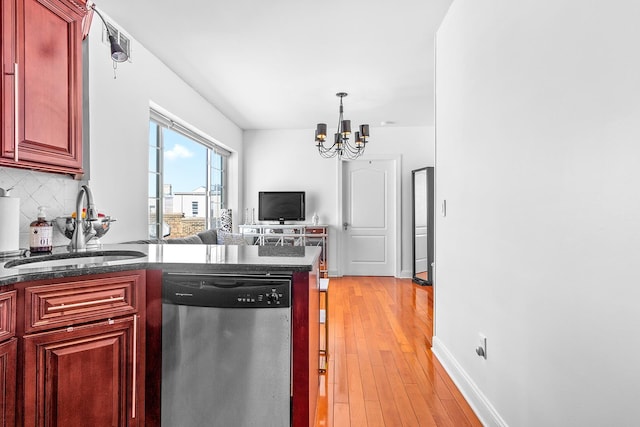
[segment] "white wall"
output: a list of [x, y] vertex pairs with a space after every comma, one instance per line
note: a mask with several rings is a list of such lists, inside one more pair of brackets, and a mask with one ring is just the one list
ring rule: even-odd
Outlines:
[[[320, 223], [331, 225], [329, 251], [329, 275], [336, 275], [338, 268], [337, 240], [340, 229], [340, 217], [338, 199], [338, 163], [336, 159], [324, 159], [319, 156], [313, 138], [314, 132], [312, 128], [306, 130], [253, 130], [244, 132], [245, 155], [244, 160], [245, 179], [244, 196], [244, 205], [250, 209], [255, 208], [257, 221], [257, 196], [259, 191], [268, 190], [303, 190], [307, 192], [307, 223], [311, 223], [311, 217], [316, 211], [320, 218]], [[383, 127], [371, 129], [371, 139], [363, 159], [370, 155], [380, 156], [401, 154], [402, 158], [402, 256], [401, 275], [409, 277], [411, 270], [411, 170], [434, 165], [433, 127]]]
[[230, 162], [230, 198], [228, 207], [237, 212], [241, 209], [242, 172], [240, 159], [242, 155], [242, 131], [134, 39], [132, 39], [132, 61], [119, 64], [117, 70], [117, 79], [113, 79], [113, 66], [109, 53], [109, 46], [101, 41], [101, 21], [94, 19], [89, 38], [90, 114], [90, 184], [98, 209], [117, 218], [117, 222], [102, 240], [107, 243], [145, 238], [148, 230], [147, 221], [149, 110], [151, 104], [157, 105], [234, 152]]
[[[455, 0], [437, 35], [436, 130], [436, 205], [447, 199], [447, 217], [436, 217], [436, 324], [434, 350], [488, 425], [533, 426], [627, 426], [638, 424], [640, 387], [640, 314], [637, 264], [640, 259], [640, 167], [640, 58], [638, 54], [640, 3], [629, 0], [601, 2], [519, 0]], [[486, 361], [474, 353], [479, 331], [488, 337], [488, 357]]]

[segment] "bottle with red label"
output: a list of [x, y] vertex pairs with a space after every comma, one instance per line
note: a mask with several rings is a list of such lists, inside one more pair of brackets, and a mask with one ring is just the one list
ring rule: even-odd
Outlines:
[[52, 224], [46, 220], [45, 207], [41, 206], [39, 208], [37, 220], [30, 223], [30, 253], [46, 253], [52, 251], [53, 231]]

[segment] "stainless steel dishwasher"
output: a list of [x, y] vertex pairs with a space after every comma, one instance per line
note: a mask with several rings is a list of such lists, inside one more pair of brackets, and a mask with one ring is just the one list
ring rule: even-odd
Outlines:
[[250, 275], [182, 274], [164, 273], [163, 278], [162, 337], [161, 418], [163, 427], [199, 427], [208, 426], [231, 427], [267, 426], [278, 427], [291, 426], [291, 275]]

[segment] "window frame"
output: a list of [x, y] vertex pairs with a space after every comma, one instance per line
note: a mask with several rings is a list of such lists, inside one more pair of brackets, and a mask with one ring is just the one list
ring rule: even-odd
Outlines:
[[[152, 174], [156, 176], [155, 190], [156, 194], [154, 198], [156, 205], [155, 217], [152, 222], [152, 213], [149, 208], [148, 232], [151, 236], [152, 225], [156, 236], [164, 236], [163, 230], [165, 197], [164, 190], [164, 129], [173, 131], [205, 147], [207, 151], [206, 168], [205, 215], [205, 225], [207, 229], [213, 228], [213, 221], [219, 219], [213, 216], [214, 208], [212, 204], [212, 178], [213, 156], [220, 156], [220, 197], [218, 210], [226, 209], [227, 200], [228, 164], [231, 152], [217, 144], [211, 139], [191, 129], [188, 125], [167, 116], [151, 108], [149, 123], [156, 123], [156, 136], [155, 147], [151, 141], [151, 135], [149, 135], [149, 152], [155, 148], [156, 165], [149, 164], [149, 185]], [[151, 194], [148, 194], [148, 201], [152, 199]], [[151, 167], [155, 166], [155, 170]]]

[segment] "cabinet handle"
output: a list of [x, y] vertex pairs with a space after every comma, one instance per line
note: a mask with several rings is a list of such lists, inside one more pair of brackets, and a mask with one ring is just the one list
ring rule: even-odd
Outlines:
[[18, 63], [14, 63], [14, 127], [14, 161], [18, 163], [19, 137], [19, 80], [19, 76]]
[[114, 297], [97, 300], [87, 301], [77, 303], [67, 304], [62, 304], [55, 306], [49, 307], [47, 311], [53, 311], [70, 309], [95, 305], [107, 303], [119, 302], [124, 301], [125, 297], [123, 295], [118, 297]]
[[137, 387], [137, 328], [138, 330], [137, 320], [138, 316], [134, 314], [133, 319], [133, 356], [132, 379], [132, 419], [136, 419], [136, 409]]

